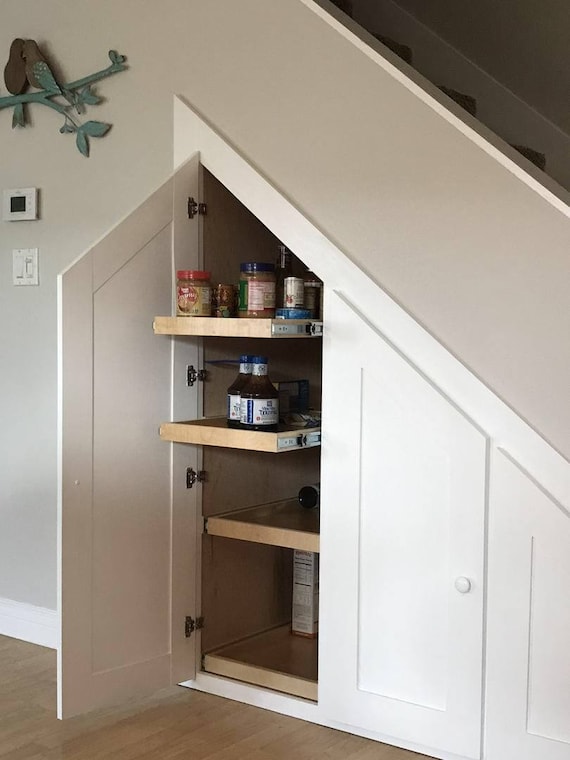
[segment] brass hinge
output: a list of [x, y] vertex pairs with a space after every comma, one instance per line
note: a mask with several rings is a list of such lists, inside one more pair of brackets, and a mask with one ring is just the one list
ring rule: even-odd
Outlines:
[[189, 638], [195, 630], [201, 630], [204, 626], [204, 618], [201, 616], [196, 618], [196, 620], [190, 616], [186, 616], [185, 621], [185, 637]]
[[206, 215], [207, 211], [207, 205], [204, 203], [199, 203], [192, 197], [188, 197], [188, 203], [187, 207], [188, 213], [188, 218], [193, 219], [197, 215]]
[[188, 467], [186, 471], [186, 485], [187, 489], [191, 489], [195, 483], [204, 483], [206, 480], [206, 476], [207, 474], [205, 470], [201, 470], [196, 472], [192, 467]]

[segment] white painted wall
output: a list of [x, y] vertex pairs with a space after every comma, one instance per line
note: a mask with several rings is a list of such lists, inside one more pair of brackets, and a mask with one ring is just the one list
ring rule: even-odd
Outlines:
[[[92, 110], [91, 115], [115, 124], [108, 136], [93, 143], [92, 158], [85, 160], [59, 131], [57, 115], [33, 108], [34, 127], [12, 132], [10, 113], [0, 111], [0, 160], [2, 187], [38, 185], [42, 192], [42, 221], [0, 226], [0, 302], [2, 375], [0, 381], [0, 597], [50, 608], [55, 607], [56, 398], [56, 274], [137, 205], [169, 175], [172, 165], [172, 94], [178, 93], [191, 101], [334, 241], [564, 453], [570, 453], [569, 412], [564, 400], [569, 386], [567, 288], [570, 272], [568, 218], [519, 179], [405, 88], [300, 0], [164, 0], [159, 5], [153, 0], [49, 0], [3, 0], [0, 51], [7, 56], [10, 42], [16, 35], [36, 39], [52, 52], [67, 77], [79, 77], [105, 65], [107, 49], [116, 48], [129, 57], [130, 71], [100, 84], [107, 103]], [[30, 246], [40, 247], [40, 288], [16, 289], [11, 286], [10, 249]]]

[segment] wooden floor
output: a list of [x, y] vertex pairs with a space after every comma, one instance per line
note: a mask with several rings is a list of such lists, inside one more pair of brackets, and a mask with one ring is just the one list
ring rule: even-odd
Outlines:
[[228, 700], [178, 687], [166, 690], [148, 699], [134, 702], [120, 709], [100, 711], [62, 722], [55, 719], [56, 699], [56, 664], [55, 651], [0, 636], [0, 760], [169, 760], [317, 760], [321, 758], [328, 760], [427, 760], [423, 756]]

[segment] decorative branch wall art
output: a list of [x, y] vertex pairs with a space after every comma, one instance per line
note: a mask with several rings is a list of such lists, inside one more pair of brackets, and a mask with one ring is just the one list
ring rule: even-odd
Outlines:
[[[9, 59], [4, 70], [4, 81], [10, 96], [0, 97], [0, 109], [13, 108], [12, 127], [25, 127], [29, 122], [27, 110], [30, 105], [36, 103], [54, 110], [63, 116], [64, 122], [60, 129], [61, 134], [71, 133], [76, 135], [76, 147], [84, 156], [89, 157], [89, 138], [100, 138], [110, 130], [111, 124], [93, 120], [81, 122], [77, 116], [84, 114], [87, 106], [93, 106], [102, 102], [102, 98], [95, 92], [93, 85], [104, 78], [127, 69], [125, 57], [112, 49], [108, 54], [111, 63], [107, 68], [77, 80], [66, 83], [58, 83], [47, 61], [34, 40], [25, 40], [17, 38], [11, 43]], [[39, 91], [27, 92], [28, 87]]]

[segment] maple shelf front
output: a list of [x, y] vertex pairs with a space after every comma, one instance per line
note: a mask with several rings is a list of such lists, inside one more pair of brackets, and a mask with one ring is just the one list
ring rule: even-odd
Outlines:
[[174, 442], [239, 449], [244, 450], [278, 453], [320, 446], [321, 433], [320, 428], [295, 428], [287, 427], [274, 432], [257, 431], [229, 428], [225, 417], [215, 417], [189, 421], [163, 423], [160, 427], [160, 437], [164, 440]]
[[319, 337], [322, 333], [322, 322], [308, 319], [297, 320], [293, 319], [218, 318], [214, 317], [181, 317], [155, 316], [153, 324], [154, 333], [164, 335], [207, 337], [275, 338], [308, 338]]
[[319, 528], [320, 518], [319, 509], [307, 509], [302, 507], [296, 499], [290, 499], [214, 516], [206, 518], [206, 532], [210, 535], [313, 552], [319, 552]]

